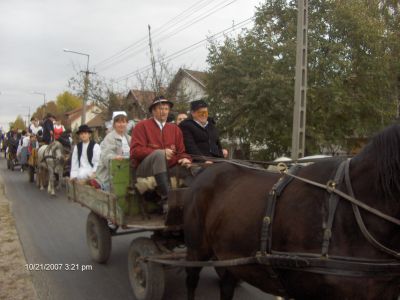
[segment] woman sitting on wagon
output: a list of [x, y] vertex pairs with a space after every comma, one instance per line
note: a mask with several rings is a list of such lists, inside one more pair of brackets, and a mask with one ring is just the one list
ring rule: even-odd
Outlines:
[[101, 150], [100, 161], [96, 173], [96, 178], [91, 181], [91, 185], [97, 188], [101, 188], [102, 190], [109, 191], [110, 189], [109, 162], [113, 159], [118, 160], [122, 160], [129, 157], [130, 149], [130, 142], [131, 138], [126, 131], [128, 123], [127, 115], [125, 111], [115, 111], [112, 116], [113, 128], [111, 132], [107, 134], [101, 144]]
[[94, 178], [99, 163], [100, 155], [101, 150], [99, 145], [90, 139], [92, 131], [86, 124], [79, 126], [77, 133], [79, 137], [80, 141], [74, 148], [71, 161], [71, 172], [70, 179], [85, 180]]

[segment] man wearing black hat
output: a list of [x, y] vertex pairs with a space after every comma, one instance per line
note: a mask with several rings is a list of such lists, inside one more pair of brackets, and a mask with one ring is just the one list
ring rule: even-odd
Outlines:
[[134, 128], [132, 132], [130, 155], [133, 166], [136, 170], [136, 177], [147, 177], [154, 176], [157, 184], [160, 195], [163, 199], [167, 198], [169, 187], [168, 169], [178, 164], [185, 166], [189, 166], [191, 162], [190, 156], [186, 154], [181, 131], [176, 125], [166, 122], [173, 103], [162, 96], [155, 98], [149, 108], [152, 118], [139, 122]]
[[48, 145], [49, 144], [53, 141], [54, 137], [54, 128], [53, 123], [55, 119], [55, 116], [50, 113], [47, 113], [45, 120], [44, 118], [43, 127], [43, 132], [42, 141], [46, 144]]
[[72, 179], [85, 180], [94, 177], [99, 162], [100, 156], [100, 146], [96, 143], [90, 139], [92, 131], [86, 124], [80, 126], [77, 132], [79, 136], [80, 141], [74, 148], [71, 161], [71, 173], [70, 178]]
[[187, 119], [181, 122], [179, 126], [181, 129], [183, 134], [186, 152], [194, 156], [194, 160], [203, 161], [210, 163], [209, 157], [215, 157], [222, 158], [224, 157], [217, 129], [216, 129], [214, 120], [208, 117], [208, 104], [203, 100], [198, 100], [191, 102], [191, 116]]

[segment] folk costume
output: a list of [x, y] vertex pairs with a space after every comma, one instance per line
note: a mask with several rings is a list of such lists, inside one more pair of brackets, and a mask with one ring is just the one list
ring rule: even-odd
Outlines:
[[[93, 176], [95, 173], [99, 163], [100, 155], [101, 150], [99, 145], [93, 141], [90, 141], [84, 144], [81, 140], [74, 148], [72, 156], [71, 165], [71, 173], [70, 178], [73, 179], [75, 178], [81, 180], [87, 179]], [[81, 125], [78, 130], [77, 134], [84, 132], [92, 132], [90, 128], [86, 125]]]
[[65, 131], [65, 127], [61, 124], [59, 125], [55, 124], [54, 127], [54, 139], [57, 140], [61, 137], [62, 133]]
[[[190, 156], [185, 152], [185, 148], [181, 131], [177, 125], [166, 122], [162, 123], [153, 118], [139, 122], [135, 127], [132, 132], [131, 148], [130, 155], [133, 166], [136, 170], [136, 176], [144, 178], [154, 176], [162, 198], [166, 198], [169, 190], [169, 179], [167, 169], [177, 165], [179, 160], [185, 158], [191, 160]], [[172, 107], [172, 103], [161, 96], [154, 99], [149, 109], [150, 113], [155, 105], [164, 103], [168, 104]], [[174, 151], [174, 156], [169, 160], [166, 159], [165, 149], [170, 149]]]
[[49, 144], [53, 141], [54, 141], [54, 130], [53, 121], [50, 119], [55, 117], [51, 114], [47, 114], [46, 118], [43, 123], [43, 135], [42, 139], [44, 143], [48, 145]]
[[218, 130], [215, 126], [215, 122], [210, 118], [208, 118], [208, 123], [204, 126], [200, 124], [191, 118], [188, 118], [180, 123], [179, 127], [182, 131], [185, 146], [187, 153], [197, 156], [195, 160], [201, 160], [198, 156], [212, 157], [216, 157], [223, 158], [222, 147], [219, 138]]
[[[122, 135], [118, 134], [114, 129], [109, 133], [108, 133], [100, 145], [101, 149], [100, 161], [96, 173], [96, 181], [104, 191], [109, 191], [110, 189], [109, 161], [117, 156], [121, 156], [129, 158], [129, 147], [131, 139], [129, 135], [125, 133]], [[113, 112], [113, 119], [118, 116], [122, 115], [127, 116], [126, 112]]]
[[[181, 122], [179, 126], [182, 131], [186, 150], [190, 154], [195, 156], [194, 160], [200, 161], [207, 160], [207, 157], [216, 157], [223, 158], [223, 154], [218, 132], [213, 119], [208, 117], [206, 122], [203, 124], [197, 121], [191, 115], [191, 117]], [[191, 101], [191, 110], [193, 114], [200, 109], [209, 107], [204, 100]], [[204, 155], [204, 159], [200, 157]]]

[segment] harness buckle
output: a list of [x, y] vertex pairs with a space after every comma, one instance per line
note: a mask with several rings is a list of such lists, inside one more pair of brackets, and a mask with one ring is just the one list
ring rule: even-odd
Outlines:
[[331, 180], [329, 180], [326, 185], [326, 188], [329, 193], [332, 193], [335, 189], [337, 185], [337, 183], [335, 181]]
[[285, 163], [281, 162], [279, 163], [278, 163], [276, 167], [277, 167], [278, 171], [282, 174], [283, 174], [287, 173], [288, 169], [287, 165]]

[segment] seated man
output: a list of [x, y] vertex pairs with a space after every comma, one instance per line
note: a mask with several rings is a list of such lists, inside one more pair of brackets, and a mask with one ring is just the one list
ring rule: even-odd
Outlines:
[[215, 122], [210, 118], [208, 116], [208, 104], [203, 100], [199, 100], [191, 102], [191, 116], [180, 123], [179, 126], [182, 130], [185, 146], [187, 153], [193, 155], [193, 159], [197, 161], [204, 161], [207, 163], [213, 163], [209, 158], [215, 157], [217, 158], [221, 158], [225, 157], [219, 138], [218, 132], [215, 126]]
[[133, 166], [136, 170], [136, 177], [147, 177], [154, 176], [158, 187], [161, 198], [165, 201], [167, 199], [168, 193], [170, 187], [168, 173], [168, 169], [178, 164], [184, 166], [189, 167], [191, 163], [191, 158], [185, 151], [182, 134], [179, 128], [174, 124], [166, 122], [173, 103], [161, 96], [155, 98], [149, 108], [152, 118], [139, 122], [135, 127], [132, 132], [130, 155]]

